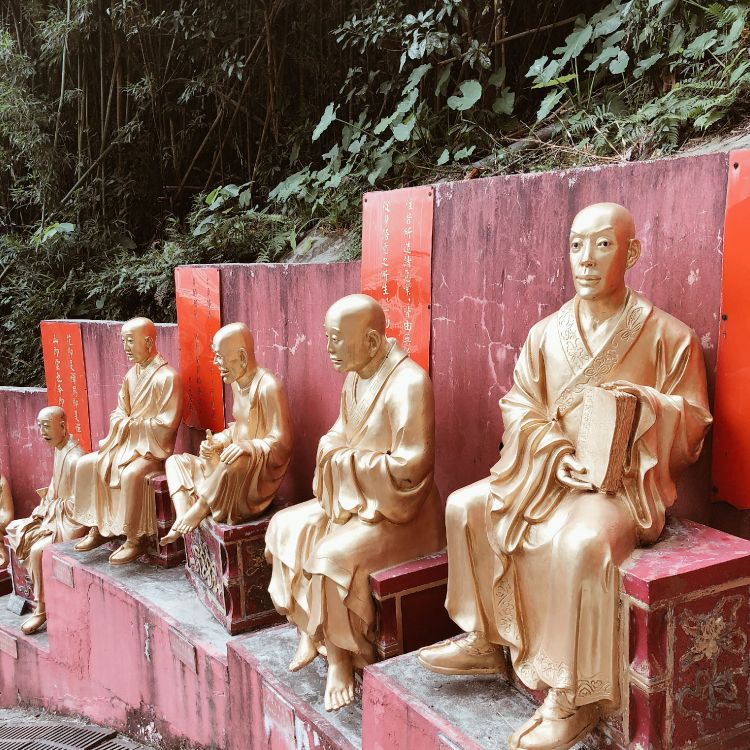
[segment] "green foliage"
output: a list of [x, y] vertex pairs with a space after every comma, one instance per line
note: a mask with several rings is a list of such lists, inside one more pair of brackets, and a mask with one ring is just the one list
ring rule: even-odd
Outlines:
[[731, 127], [748, 115], [750, 2], [675, 0], [502, 0], [363, 0], [355, 5], [344, 0], [268, 0], [246, 3], [206, 0], [165, 4], [159, 0], [16, 0], [0, 4], [0, 383], [39, 383], [38, 320], [63, 316], [125, 318], [142, 312], [164, 321], [173, 318], [173, 267], [179, 263], [276, 260], [312, 227], [357, 234], [363, 192], [463, 177], [622, 161], [674, 153], [687, 139]]
[[197, 198], [183, 228], [173, 222], [167, 229], [166, 241], [155, 241], [140, 252], [123, 226], [101, 235], [98, 223], [91, 222], [81, 227], [60, 224], [47, 229], [43, 238], [27, 243], [15, 234], [0, 235], [0, 268], [11, 269], [0, 285], [0, 382], [37, 383], [43, 370], [38, 335], [39, 321], [46, 318], [99, 318], [123, 320], [140, 313], [161, 321], [173, 321], [175, 317], [174, 269], [177, 265], [229, 262], [273, 262], [296, 244], [297, 230], [289, 218], [248, 206], [247, 186], [226, 185]]

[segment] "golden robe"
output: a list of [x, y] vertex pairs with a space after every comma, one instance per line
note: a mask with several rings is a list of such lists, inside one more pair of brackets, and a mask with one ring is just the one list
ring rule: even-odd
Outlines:
[[[710, 421], [702, 350], [693, 330], [630, 290], [626, 304], [609, 338], [593, 353], [589, 351], [577, 323], [575, 298], [532, 328], [515, 367], [513, 387], [500, 402], [505, 428], [502, 453], [489, 478], [451, 494], [447, 507], [449, 578], [446, 606], [452, 618], [465, 632], [482, 631], [492, 642], [509, 646], [517, 675], [532, 689], [551, 687], [575, 691], [577, 704], [619, 700], [620, 673], [618, 627], [619, 566], [638, 543], [656, 542], [665, 523], [665, 511], [676, 499], [674, 479], [679, 470], [698, 459]], [[630, 459], [620, 490], [614, 495], [569, 490], [558, 482], [554, 473], [563, 454], [576, 452], [584, 388], [617, 380], [637, 385], [639, 403]]]
[[182, 413], [182, 384], [180, 376], [158, 353], [146, 366], [135, 365], [127, 372], [118, 397], [118, 407], [111, 413], [109, 434], [99, 443], [99, 450], [81, 458], [76, 471], [74, 517], [80, 524], [91, 527], [96, 526], [103, 536], [125, 535], [130, 538], [156, 534], [155, 506], [147, 500], [146, 476], [163, 468], [165, 459], [172, 454]]
[[393, 341], [381, 368], [370, 379], [367, 391], [356, 401], [357, 374], [348, 373], [342, 392], [340, 414], [332, 429], [320, 439], [313, 485], [315, 499], [280, 511], [273, 516], [266, 535], [266, 557], [274, 566], [269, 590], [276, 609], [320, 644], [330, 642], [353, 653], [355, 666], [373, 662], [375, 612], [369, 585], [369, 573], [442, 549], [445, 539], [442, 505], [434, 481], [434, 405], [431, 382], [427, 374]]
[[[166, 460], [166, 473], [171, 496], [181, 491], [185, 492], [195, 501], [199, 496], [207, 503], [215, 521], [232, 525], [242, 522], [263, 512], [273, 499], [284, 477], [291, 457], [292, 441], [292, 427], [284, 386], [270, 373], [259, 366], [252, 380], [243, 393], [236, 382], [232, 383], [233, 399], [233, 415], [235, 419], [223, 432], [214, 435], [214, 440], [224, 446], [241, 441], [252, 443], [254, 453], [243, 455], [230, 464], [219, 462], [213, 465], [201, 457], [188, 454], [174, 455]], [[242, 406], [248, 402], [250, 407], [245, 411]]]
[[42, 554], [45, 547], [53, 543], [73, 540], [86, 534], [86, 528], [78, 524], [73, 517], [73, 496], [75, 469], [80, 458], [85, 454], [75, 439], [69, 435], [66, 444], [61, 448], [55, 448], [52, 479], [40, 503], [32, 512], [30, 517], [16, 520], [9, 524], [6, 531], [9, 544], [14, 550], [17, 558], [30, 573], [36, 599], [42, 610], [44, 607], [42, 581]]

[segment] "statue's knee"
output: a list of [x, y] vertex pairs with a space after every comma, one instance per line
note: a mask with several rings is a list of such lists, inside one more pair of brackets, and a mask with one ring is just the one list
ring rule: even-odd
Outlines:
[[450, 528], [458, 527], [465, 528], [468, 523], [470, 502], [472, 498], [470, 494], [466, 492], [465, 488], [453, 492], [448, 497], [446, 505], [446, 526]]
[[596, 529], [577, 526], [562, 529], [555, 542], [555, 548], [560, 564], [576, 565], [585, 570], [599, 566], [609, 557], [609, 544], [597, 533]]

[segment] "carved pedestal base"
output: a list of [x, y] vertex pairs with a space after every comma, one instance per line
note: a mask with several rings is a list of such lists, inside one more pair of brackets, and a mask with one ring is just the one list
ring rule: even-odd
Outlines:
[[446, 595], [448, 571], [447, 552], [442, 552], [373, 573], [370, 577], [371, 588], [378, 614], [376, 645], [379, 657], [385, 659], [414, 650], [447, 638], [459, 632], [457, 626], [450, 620], [444, 606]]
[[656, 750], [681, 750], [693, 747], [716, 749], [750, 747], [750, 663], [747, 658], [750, 627], [750, 542], [689, 521], [670, 519], [661, 540], [652, 548], [636, 550], [622, 569], [622, 613], [626, 695], [621, 722], [610, 721], [612, 738], [629, 747], [647, 747]]
[[282, 506], [273, 503], [270, 509], [260, 517], [246, 523], [232, 526], [216, 523], [208, 518], [193, 532], [185, 536], [186, 567], [187, 575], [200, 599], [227, 631], [233, 635], [279, 622], [283, 620], [275, 611], [267, 590], [270, 581], [271, 569], [264, 556], [266, 530], [272, 514]]

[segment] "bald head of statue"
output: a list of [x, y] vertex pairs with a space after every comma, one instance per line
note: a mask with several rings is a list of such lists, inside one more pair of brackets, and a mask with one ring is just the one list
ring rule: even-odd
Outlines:
[[570, 233], [569, 248], [571, 268], [577, 295], [581, 299], [595, 301], [619, 297], [625, 292], [625, 272], [635, 264], [640, 256], [641, 246], [635, 235], [635, 225], [633, 217], [628, 209], [616, 203], [597, 203], [584, 208], [574, 218]]
[[41, 409], [37, 416], [37, 423], [41, 437], [47, 442], [57, 448], [62, 448], [68, 440], [68, 433], [66, 423], [66, 415], [63, 409], [58, 406], [49, 406]]
[[155, 324], [149, 319], [144, 317], [137, 317], [127, 321], [122, 327], [121, 338], [124, 350], [129, 360], [139, 365], [144, 365], [151, 361], [157, 353], [156, 340], [157, 333]]
[[218, 369], [224, 383], [231, 384], [237, 381], [241, 381], [253, 373], [257, 367], [254, 350], [254, 340], [250, 329], [243, 323], [238, 323], [227, 324], [218, 330], [213, 339], [212, 348], [214, 355], [214, 364]]
[[327, 340], [327, 351], [335, 369], [340, 372], [354, 371], [363, 377], [368, 377], [370, 369], [382, 359], [385, 354], [387, 343], [385, 334], [386, 324], [384, 311], [378, 302], [369, 296], [361, 294], [355, 294], [341, 298], [330, 307], [325, 318], [325, 329]]

